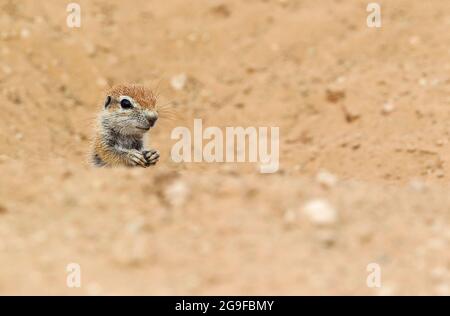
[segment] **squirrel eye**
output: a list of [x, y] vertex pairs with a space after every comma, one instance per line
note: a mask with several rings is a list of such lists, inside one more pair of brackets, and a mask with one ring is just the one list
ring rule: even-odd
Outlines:
[[125, 109], [129, 109], [133, 107], [131, 103], [128, 99], [123, 99], [120, 103], [122, 108]]

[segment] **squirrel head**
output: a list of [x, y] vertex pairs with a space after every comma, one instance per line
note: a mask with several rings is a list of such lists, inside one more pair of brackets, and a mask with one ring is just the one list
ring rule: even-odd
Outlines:
[[141, 135], [148, 131], [156, 122], [158, 118], [158, 114], [156, 110], [156, 98], [150, 89], [140, 85], [122, 85], [113, 86], [108, 92], [105, 100], [104, 107], [101, 117], [101, 122], [103, 126], [124, 135]]

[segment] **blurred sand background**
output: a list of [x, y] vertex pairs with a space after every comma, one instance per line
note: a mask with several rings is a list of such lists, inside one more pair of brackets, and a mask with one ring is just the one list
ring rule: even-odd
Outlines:
[[[255, 0], [77, 1], [81, 6], [81, 29], [66, 27], [66, 1], [0, 1], [0, 275], [0, 294], [173, 294], [177, 295], [256, 294], [364, 294], [370, 295], [417, 294], [450, 295], [450, 144], [450, 2], [439, 0], [414, 0], [378, 1], [382, 7], [382, 29], [371, 29], [366, 26], [366, 0]], [[161, 103], [171, 102], [181, 115], [179, 120], [160, 119], [151, 135], [151, 145], [161, 151], [161, 161], [151, 169], [92, 169], [86, 162], [95, 116], [101, 108], [108, 85], [132, 81], [148, 85], [157, 91]], [[253, 164], [175, 164], [170, 160], [171, 130], [176, 126], [192, 126], [194, 118], [202, 118], [205, 126], [280, 126], [280, 172], [262, 175]], [[66, 287], [66, 265], [73, 262], [81, 265], [82, 285], [78, 290]], [[378, 263], [382, 270], [382, 288], [368, 288], [366, 283], [368, 263]], [[307, 204], [317, 199], [326, 205], [318, 210], [309, 210]], [[173, 79], [186, 79], [179, 90], [173, 88]], [[314, 212], [321, 212], [327, 223], [321, 223]]]

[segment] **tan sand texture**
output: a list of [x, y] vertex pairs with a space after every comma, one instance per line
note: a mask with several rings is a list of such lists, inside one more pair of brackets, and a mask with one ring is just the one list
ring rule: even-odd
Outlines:
[[[367, 1], [357, 0], [229, 0], [189, 1], [183, 0], [77, 1], [81, 7], [81, 28], [69, 28], [66, 24], [68, 1], [0, 1], [0, 294], [62, 294], [73, 295], [146, 294], [205, 295], [228, 294], [279, 294], [450, 295], [450, 165], [450, 1], [416, 0], [378, 1], [382, 9], [382, 28], [367, 28]], [[177, 111], [178, 119], [161, 118], [151, 133], [151, 145], [162, 153], [160, 163], [150, 168], [93, 169], [87, 162], [91, 136], [108, 87], [120, 83], [143, 83], [156, 91], [159, 104], [169, 104]], [[178, 126], [193, 127], [193, 118], [202, 118], [204, 126], [275, 126], [280, 128], [280, 170], [273, 174], [260, 174], [255, 163], [174, 163], [171, 158], [171, 130]], [[78, 263], [81, 269], [81, 288], [69, 288], [66, 283], [68, 263]], [[368, 264], [375, 263], [381, 268], [381, 288], [367, 286]]]

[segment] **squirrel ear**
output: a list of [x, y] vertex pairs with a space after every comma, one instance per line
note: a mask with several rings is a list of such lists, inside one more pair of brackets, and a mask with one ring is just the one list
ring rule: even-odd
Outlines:
[[111, 102], [112, 98], [111, 100], [111, 96], [107, 96], [106, 101], [105, 99], [105, 104], [104, 105], [105, 109], [108, 107]]

